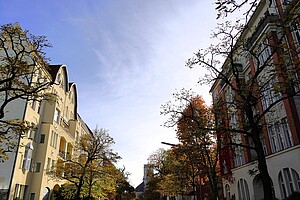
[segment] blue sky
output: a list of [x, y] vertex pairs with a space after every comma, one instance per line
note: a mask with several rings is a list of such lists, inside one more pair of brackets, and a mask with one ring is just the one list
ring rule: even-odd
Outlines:
[[176, 143], [174, 130], [161, 127], [165, 118], [160, 115], [160, 105], [170, 100], [175, 89], [190, 88], [202, 95], [208, 104], [212, 101], [208, 93], [209, 87], [197, 85], [197, 81], [203, 73], [200, 69], [189, 69], [185, 66], [185, 62], [197, 49], [209, 46], [211, 30], [215, 27], [216, 22], [213, 1], [207, 0], [153, 0], [149, 1], [143, 0], [51, 0], [47, 1], [35, 0], [28, 1], [16, 0], [2, 1], [0, 3], [1, 10], [0, 17], [1, 24], [18, 22], [25, 29], [36, 35], [45, 35], [54, 47], [46, 50], [47, 56], [51, 58], [51, 64], [66, 64], [68, 69], [70, 81], [76, 82], [78, 89], [79, 113], [92, 130], [97, 125], [107, 129], [116, 142], [113, 148], [121, 155], [122, 159], [119, 165], [125, 165], [127, 171], [131, 173], [130, 180], [132, 185], [137, 186], [143, 179], [143, 164], [147, 163], [148, 156], [161, 147], [168, 148], [161, 144], [161, 141]]

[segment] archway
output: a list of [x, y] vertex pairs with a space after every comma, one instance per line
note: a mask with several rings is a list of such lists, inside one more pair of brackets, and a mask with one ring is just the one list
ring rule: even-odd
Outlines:
[[257, 175], [253, 180], [253, 184], [254, 194], [255, 200], [260, 200], [264, 198], [263, 187], [262, 179], [260, 175]]
[[47, 187], [43, 190], [42, 195], [42, 200], [50, 200], [50, 189]]
[[60, 186], [57, 184], [53, 187], [53, 191], [51, 196], [51, 200], [55, 200], [55, 193], [58, 192], [59, 192]]

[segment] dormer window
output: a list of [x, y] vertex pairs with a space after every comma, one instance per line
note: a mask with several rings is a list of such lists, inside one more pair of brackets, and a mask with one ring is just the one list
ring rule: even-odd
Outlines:
[[61, 74], [58, 74], [57, 79], [58, 84], [61, 84]]
[[60, 110], [56, 108], [55, 110], [54, 117], [54, 122], [55, 120], [58, 124], [59, 123], [60, 115]]

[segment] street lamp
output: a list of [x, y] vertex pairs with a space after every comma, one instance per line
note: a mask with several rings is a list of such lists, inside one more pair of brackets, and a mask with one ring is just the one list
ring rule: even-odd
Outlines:
[[179, 144], [174, 144], [166, 142], [161, 142], [161, 144], [172, 146], [179, 146]]

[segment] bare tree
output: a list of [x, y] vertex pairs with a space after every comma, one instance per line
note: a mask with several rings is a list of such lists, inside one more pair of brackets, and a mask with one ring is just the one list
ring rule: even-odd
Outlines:
[[[245, 25], [238, 20], [233, 22], [229, 21], [219, 24], [213, 35], [219, 42], [204, 50], [200, 50], [187, 62], [187, 66], [191, 68], [198, 65], [207, 70], [207, 74], [199, 80], [200, 84], [212, 84], [212, 89], [214, 101], [214, 110], [216, 118], [216, 129], [219, 133], [218, 142], [225, 146], [230, 146], [233, 150], [237, 148], [247, 149], [253, 160], [257, 160], [257, 171], [253, 170], [251, 173], [259, 173], [262, 179], [265, 199], [273, 199], [271, 178], [270, 178], [266, 161], [266, 155], [274, 152], [265, 152], [264, 148], [263, 141], [268, 139], [266, 131], [268, 127], [277, 123], [285, 125], [287, 121], [278, 117], [278, 112], [282, 112], [284, 103], [290, 103], [298, 101], [297, 97], [299, 93], [299, 63], [298, 50], [295, 45], [295, 40], [291, 41], [293, 32], [300, 30], [294, 25], [299, 23], [299, 1], [291, 1], [292, 3], [286, 7], [284, 13], [278, 12], [275, 8], [279, 7], [272, 2], [254, 0], [248, 1], [225, 1], [217, 0], [217, 9], [222, 14], [229, 14], [248, 4], [248, 9], [245, 10], [246, 20]], [[259, 23], [253, 23], [257, 16], [261, 17]], [[287, 140], [287, 144], [281, 148], [287, 148], [291, 146]], [[263, 27], [272, 27], [267, 31], [263, 31]], [[299, 121], [298, 116], [294, 115], [294, 119]], [[298, 127], [296, 128], [299, 133]]]

